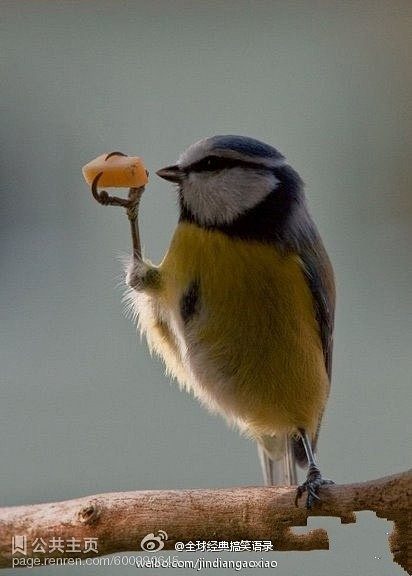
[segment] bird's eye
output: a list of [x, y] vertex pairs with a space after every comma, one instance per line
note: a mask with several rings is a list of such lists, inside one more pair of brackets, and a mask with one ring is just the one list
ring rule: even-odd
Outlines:
[[209, 171], [218, 170], [224, 168], [225, 166], [224, 160], [215, 156], [208, 156], [198, 162], [192, 166], [192, 170], [197, 171]]
[[199, 168], [205, 170], [213, 170], [218, 168], [219, 160], [218, 158], [211, 156], [204, 158], [203, 161], [199, 162]]

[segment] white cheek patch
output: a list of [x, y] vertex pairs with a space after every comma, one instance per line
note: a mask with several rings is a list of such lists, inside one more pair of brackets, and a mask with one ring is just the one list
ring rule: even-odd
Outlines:
[[274, 173], [236, 167], [214, 173], [208, 172], [194, 172], [190, 174], [184, 184], [183, 191], [184, 202], [201, 224], [229, 224], [242, 214], [257, 205], [271, 192], [278, 186], [279, 182]]

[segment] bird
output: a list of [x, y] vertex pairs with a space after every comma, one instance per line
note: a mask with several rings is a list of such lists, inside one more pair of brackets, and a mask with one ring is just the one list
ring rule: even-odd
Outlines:
[[308, 469], [306, 479], [297, 489], [295, 504], [306, 492], [306, 507], [311, 508], [318, 499], [321, 487], [334, 482], [323, 477], [315, 455], [321, 422], [329, 394], [331, 379], [335, 299], [335, 285], [332, 265], [307, 205], [303, 181], [277, 149], [257, 139], [238, 135], [216, 135], [196, 141], [180, 154], [176, 163], [157, 170], [157, 175], [174, 185], [178, 197], [179, 219], [168, 249], [160, 265], [155, 265], [136, 251], [126, 267], [127, 301], [150, 350], [163, 359], [168, 373], [177, 380], [181, 388], [190, 392], [209, 410], [220, 415], [243, 434], [256, 441], [265, 484], [297, 484], [297, 466]]

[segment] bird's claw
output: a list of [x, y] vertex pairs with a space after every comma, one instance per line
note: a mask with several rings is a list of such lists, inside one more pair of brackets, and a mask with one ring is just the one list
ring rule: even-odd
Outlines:
[[311, 509], [314, 503], [321, 500], [318, 494], [319, 490], [321, 486], [335, 484], [332, 480], [322, 477], [319, 469], [314, 467], [308, 471], [307, 480], [297, 488], [295, 500], [295, 506], [298, 506], [298, 501], [306, 491], [307, 492], [306, 507], [307, 509]]
[[[96, 174], [91, 185], [91, 192], [96, 201], [105, 206], [120, 206], [126, 209], [127, 215], [130, 222], [134, 257], [139, 260], [141, 259], [141, 247], [137, 219], [139, 203], [146, 186], [134, 187], [129, 188], [128, 198], [123, 198], [109, 195], [107, 191], [103, 190], [98, 191], [98, 183], [103, 174], [103, 171]], [[112, 152], [106, 156], [105, 160], [106, 160], [113, 156], [127, 156], [120, 152]]]
[[139, 202], [141, 196], [145, 187], [136, 188], [130, 188], [129, 193], [127, 198], [123, 198], [109, 195], [106, 190], [98, 190], [98, 183], [103, 173], [102, 171], [95, 176], [91, 185], [91, 191], [96, 201], [105, 206], [111, 205], [124, 207], [128, 210], [133, 210]]

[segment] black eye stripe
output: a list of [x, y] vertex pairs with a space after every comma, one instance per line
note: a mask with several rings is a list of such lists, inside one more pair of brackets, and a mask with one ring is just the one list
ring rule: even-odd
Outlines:
[[185, 172], [200, 172], [215, 171], [237, 167], [241, 167], [269, 171], [273, 169], [256, 162], [236, 159], [216, 156], [211, 156], [206, 157], [199, 161], [192, 164], [185, 168]]

